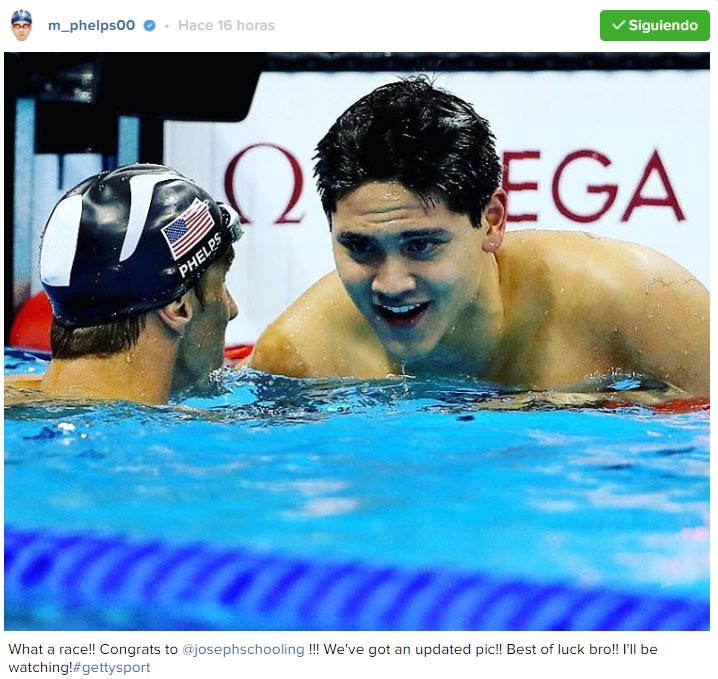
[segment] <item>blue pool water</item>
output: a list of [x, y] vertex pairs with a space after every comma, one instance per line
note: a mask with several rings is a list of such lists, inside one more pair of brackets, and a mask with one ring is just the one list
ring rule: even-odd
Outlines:
[[[658, 414], [647, 408], [487, 410], [485, 400], [503, 397], [479, 382], [403, 380], [361, 382], [350, 380], [303, 381], [228, 370], [218, 376], [217, 394], [156, 408], [128, 404], [74, 405], [58, 402], [5, 407], [6, 628], [279, 628], [354, 627], [346, 605], [343, 618], [307, 619], [280, 601], [253, 608], [224, 580], [224, 608], [179, 597], [181, 577], [202, 578], [197, 553], [208, 563], [253, 559], [285, 569], [270, 590], [296, 598], [300, 581], [311, 579], [311, 592], [357, 568], [372, 581], [425, 572], [415, 601], [426, 600], [441, 577], [494, 579], [539, 588], [521, 602], [528, 617], [537, 592], [590, 593], [661, 605], [677, 601], [700, 613], [689, 622], [665, 623], [680, 629], [706, 626], [709, 591], [709, 413]], [[523, 627], [516, 615], [479, 622], [475, 615], [441, 623], [424, 611], [423, 617], [372, 618], [368, 612], [356, 627], [433, 628], [461, 628], [470, 624], [486, 628]], [[138, 579], [162, 568], [147, 555], [172, 563], [174, 582], [142, 586], [144, 594], [126, 595], [127, 583], [108, 585], [113, 558], [126, 567], [137, 558]], [[100, 554], [97, 591], [81, 595], [72, 590], [71, 561], [87, 563], [88, 554]], [[40, 359], [5, 353], [5, 374], [45, 369]], [[142, 610], [142, 600], [160, 589], [176, 593], [151, 615]], [[608, 618], [593, 622], [583, 616], [574, 628], [616, 628]], [[548, 622], [547, 613], [533, 627], [560, 628], [572, 625]], [[622, 626], [641, 630], [643, 623], [635, 616]]]

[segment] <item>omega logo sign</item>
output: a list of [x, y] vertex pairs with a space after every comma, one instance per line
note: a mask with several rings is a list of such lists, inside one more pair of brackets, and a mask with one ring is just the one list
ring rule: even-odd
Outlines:
[[284, 158], [291, 168], [293, 180], [292, 190], [286, 203], [274, 223], [279, 224], [295, 224], [300, 223], [304, 215], [297, 217], [291, 216], [291, 212], [296, 205], [301, 195], [303, 188], [303, 175], [300, 163], [292, 152], [276, 144], [262, 142], [250, 145], [239, 151], [230, 161], [225, 172], [224, 182], [225, 192], [230, 203], [238, 213], [242, 224], [246, 225], [252, 223], [251, 217], [243, 211], [236, 197], [234, 189], [234, 180], [238, 165], [247, 153], [253, 149], [262, 148], [274, 149]]
[[[578, 204], [576, 180], [571, 178], [570, 171], [574, 163], [592, 163], [598, 172], [612, 165], [611, 159], [599, 151], [588, 149], [582, 149], [566, 154], [555, 169], [551, 178], [551, 197], [556, 210], [565, 218], [573, 222], [583, 224], [596, 222], [613, 207], [620, 194], [630, 191], [630, 195], [622, 208], [620, 222], [628, 222], [636, 209], [644, 207], [667, 208], [672, 211], [676, 221], [685, 221], [684, 213], [662, 160], [657, 150], [653, 151], [643, 167], [642, 175], [625, 187], [625, 176], [622, 183], [589, 183], [579, 190], [588, 194], [602, 196], [600, 206], [590, 211]], [[225, 172], [224, 182], [225, 192], [230, 203], [237, 211], [243, 224], [252, 224], [252, 218], [240, 205], [234, 190], [235, 175], [240, 162], [251, 162], [244, 158], [249, 151], [260, 148], [270, 149], [279, 155], [283, 162], [287, 163], [291, 171], [291, 185], [285, 197], [278, 196], [275, 224], [300, 224], [305, 214], [292, 214], [302, 194], [304, 183], [302, 167], [296, 155], [282, 146], [267, 142], [253, 143], [240, 150], [230, 161]], [[511, 193], [540, 190], [538, 181], [515, 182], [511, 178], [512, 164], [520, 161], [541, 160], [541, 151], [537, 150], [503, 152], [503, 186], [510, 198]], [[530, 212], [515, 214], [509, 213], [508, 222], [539, 222], [539, 214]], [[646, 195], [646, 186], [649, 181], [653, 182], [655, 192], [656, 181], [661, 188], [659, 197]], [[545, 169], [537, 174], [545, 176]], [[573, 192], [572, 202], [567, 196]], [[276, 192], [272, 190], [271, 195], [276, 197]]]

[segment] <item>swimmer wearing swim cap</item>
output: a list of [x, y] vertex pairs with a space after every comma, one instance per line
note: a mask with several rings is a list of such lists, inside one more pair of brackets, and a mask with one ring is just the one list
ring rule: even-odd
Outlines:
[[24, 41], [28, 38], [32, 28], [32, 15], [26, 10], [16, 10], [11, 17], [11, 24], [13, 33], [18, 41]]
[[43, 233], [40, 255], [40, 276], [53, 308], [51, 336], [52, 361], [45, 375], [34, 383], [13, 380], [13, 385], [36, 388], [45, 397], [127, 400], [151, 404], [166, 403], [171, 393], [208, 383], [210, 372], [222, 366], [225, 329], [238, 310], [224, 280], [234, 257], [233, 244], [242, 235], [237, 213], [229, 206], [216, 202], [204, 189], [169, 167], [137, 163], [89, 178], [67, 193], [56, 205]]
[[371, 379], [402, 374], [421, 376], [470, 376], [513, 388], [572, 392], [595, 388], [597, 377], [626, 373], [661, 381], [693, 396], [709, 396], [709, 297], [706, 288], [690, 273], [673, 261], [647, 247], [582, 233], [535, 230], [506, 232], [506, 193], [501, 187], [502, 168], [489, 124], [466, 102], [418, 77], [381, 86], [354, 104], [340, 116], [317, 146], [315, 173], [319, 193], [331, 230], [336, 270], [312, 286], [261, 335], [250, 364], [258, 370], [299, 377], [351, 376]]

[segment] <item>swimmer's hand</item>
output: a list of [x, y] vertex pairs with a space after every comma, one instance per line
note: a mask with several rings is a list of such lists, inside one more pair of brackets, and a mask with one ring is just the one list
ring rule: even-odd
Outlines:
[[40, 386], [42, 379], [42, 374], [19, 374], [13, 375], [5, 376], [4, 389], [4, 406], [13, 405], [44, 400], [47, 398], [40, 390]]

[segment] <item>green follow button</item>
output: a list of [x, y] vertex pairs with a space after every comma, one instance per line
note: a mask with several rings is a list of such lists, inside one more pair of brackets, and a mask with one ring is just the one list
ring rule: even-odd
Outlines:
[[602, 41], [707, 41], [710, 36], [710, 12], [706, 10], [657, 10], [653, 11], [603, 10], [600, 14], [600, 36]]

